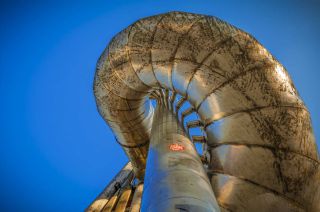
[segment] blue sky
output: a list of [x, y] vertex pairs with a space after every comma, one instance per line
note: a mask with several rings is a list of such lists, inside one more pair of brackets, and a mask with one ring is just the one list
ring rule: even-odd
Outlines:
[[110, 1], [11, 1], [7, 0], [0, 3], [0, 131], [0, 165], [1, 169], [0, 192], [0, 211], [82, 211], [100, 192], [127, 160], [125, 155], [115, 140], [111, 132], [97, 112], [92, 89], [93, 79], [96, 61], [112, 36], [139, 18], [174, 10], [214, 15], [252, 34], [286, 67], [303, 99], [311, 113], [315, 133], [318, 141], [320, 137], [320, 85], [319, 58], [320, 40], [320, 4], [315, 1], [281, 0], [262, 1], [216, 0], [188, 0]]

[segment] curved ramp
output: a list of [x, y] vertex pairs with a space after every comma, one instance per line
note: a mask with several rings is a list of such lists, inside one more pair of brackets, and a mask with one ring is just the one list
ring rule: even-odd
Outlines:
[[310, 120], [310, 115], [285, 69], [261, 44], [248, 34], [215, 17], [179, 12], [172, 12], [142, 19], [134, 23], [115, 36], [99, 59], [94, 84], [94, 91], [99, 111], [113, 131], [130, 160], [137, 177], [143, 179], [153, 116], [153, 108], [149, 101], [150, 97], [159, 96], [159, 90], [182, 96], [184, 101], [189, 101], [193, 109], [198, 115], [206, 134], [205, 139], [209, 157], [208, 173], [215, 194], [221, 209], [233, 211], [249, 211], [287, 209], [287, 211], [320, 211], [320, 172], [318, 155]]

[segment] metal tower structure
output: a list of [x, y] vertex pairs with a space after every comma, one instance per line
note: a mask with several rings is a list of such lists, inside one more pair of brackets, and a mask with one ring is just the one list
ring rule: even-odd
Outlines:
[[[142, 19], [134, 23], [116, 35], [111, 41], [99, 59], [94, 84], [94, 91], [99, 112], [114, 132], [118, 143], [122, 146], [130, 161], [87, 209], [87, 211], [194, 211], [198, 212], [221, 211], [320, 211], [320, 177], [319, 158], [311, 124], [309, 113], [285, 69], [260, 43], [247, 33], [215, 17], [181, 12], [171, 12]], [[191, 128], [199, 128], [200, 135], [190, 135]], [[195, 148], [195, 143], [200, 143], [203, 148], [200, 155]], [[193, 114], [198, 119], [186, 121]]]

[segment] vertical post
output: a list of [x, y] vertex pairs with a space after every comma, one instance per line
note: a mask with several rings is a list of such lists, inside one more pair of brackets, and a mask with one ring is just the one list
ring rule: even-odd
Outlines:
[[127, 185], [133, 177], [133, 169], [131, 163], [132, 162], [128, 162], [118, 173], [104, 190], [91, 204], [85, 211], [88, 212], [100, 211], [105, 207], [107, 203], [111, 203], [116, 201], [114, 200], [118, 197], [114, 196], [119, 189]]
[[207, 212], [220, 211], [207, 176], [202, 164], [193, 144], [189, 139], [172, 111], [162, 105], [158, 104], [156, 110], [152, 127], [150, 144], [149, 148], [142, 201], [141, 211], [144, 212], [150, 211], [154, 212], [161, 211], [186, 211]]

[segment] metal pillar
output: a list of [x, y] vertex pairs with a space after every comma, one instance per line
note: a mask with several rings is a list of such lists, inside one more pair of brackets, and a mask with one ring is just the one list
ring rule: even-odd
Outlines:
[[116, 203], [116, 201], [118, 197], [117, 192], [119, 193], [119, 189], [123, 188], [129, 185], [130, 181], [134, 178], [133, 169], [131, 162], [128, 162], [122, 169], [112, 180], [104, 190], [91, 204], [85, 211], [87, 212], [91, 212], [104, 211], [102, 210], [109, 208], [111, 204], [112, 206], [110, 210], [111, 210]]
[[199, 157], [193, 144], [187, 136], [184, 131], [173, 112], [165, 107], [165, 103], [157, 106], [152, 127], [150, 145], [148, 155], [141, 211], [144, 212], [150, 211], [154, 212], [173, 211], [188, 211], [207, 212], [220, 211], [218, 206], [209, 181]]

